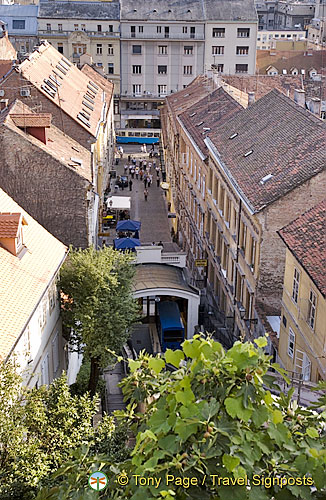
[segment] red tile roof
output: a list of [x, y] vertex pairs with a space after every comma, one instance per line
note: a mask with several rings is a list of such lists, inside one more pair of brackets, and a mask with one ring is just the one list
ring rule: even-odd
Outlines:
[[223, 76], [223, 81], [232, 86], [246, 93], [251, 92], [255, 92], [255, 100], [259, 99], [274, 89], [277, 89], [284, 94], [289, 95], [292, 99], [294, 96], [294, 90], [302, 88], [301, 76], [285, 75], [277, 75], [273, 76], [265, 75], [234, 75], [230, 76]]
[[22, 113], [20, 114], [10, 113], [10, 116], [14, 123], [18, 127], [38, 127], [42, 128], [45, 127], [49, 128], [51, 124], [51, 120], [52, 116], [50, 113]]
[[206, 155], [207, 149], [204, 140], [210, 134], [210, 130], [215, 130], [218, 125], [221, 125], [227, 121], [242, 109], [244, 108], [237, 102], [221, 87], [220, 87], [190, 107], [179, 116], [180, 120], [184, 125], [202, 152]]
[[21, 213], [0, 213], [0, 239], [5, 238], [16, 238], [18, 232], [19, 224], [21, 216]]
[[278, 233], [289, 249], [311, 278], [324, 297], [326, 297], [326, 199], [302, 215], [283, 228]]
[[258, 212], [271, 203], [324, 170], [326, 166], [326, 128], [325, 123], [306, 110], [295, 103], [277, 90], [273, 90], [243, 111], [239, 112], [224, 124], [211, 131], [209, 138], [217, 150], [229, 173], [242, 192], [254, 212]]

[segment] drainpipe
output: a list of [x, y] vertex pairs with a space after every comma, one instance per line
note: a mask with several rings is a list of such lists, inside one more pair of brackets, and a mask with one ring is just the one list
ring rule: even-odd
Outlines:
[[[242, 201], [240, 198], [239, 203], [238, 223], [237, 234], [237, 238], [236, 242], [237, 246], [236, 253], [236, 264], [238, 264], [239, 256], [239, 252], [240, 232], [241, 212], [242, 210]], [[235, 317], [236, 299], [237, 279], [238, 274], [237, 267], [236, 265], [235, 268], [234, 284], [233, 301], [234, 308], [233, 315], [233, 336], [235, 336], [234, 331], [235, 333]]]

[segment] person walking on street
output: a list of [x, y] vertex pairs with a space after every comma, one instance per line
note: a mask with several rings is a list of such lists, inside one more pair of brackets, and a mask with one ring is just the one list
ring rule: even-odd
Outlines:
[[151, 185], [151, 181], [149, 177], [147, 177], [147, 187], [148, 189]]
[[135, 175], [137, 180], [138, 180], [139, 174], [139, 168], [138, 165], [135, 169]]
[[132, 187], [133, 183], [131, 179], [129, 181], [129, 191], [132, 191]]
[[156, 166], [155, 170], [156, 169], [157, 176], [159, 176], [160, 170], [159, 166]]
[[145, 173], [144, 178], [144, 187], [147, 188], [147, 176]]
[[147, 203], [148, 194], [148, 191], [146, 187], [144, 190], [144, 199]]
[[158, 175], [157, 180], [157, 187], [160, 187], [160, 178]]
[[140, 180], [144, 179], [143, 178], [143, 175], [144, 173], [141, 167], [139, 171]]
[[134, 178], [135, 170], [136, 169], [132, 168], [130, 174], [131, 172], [131, 176], [133, 180]]

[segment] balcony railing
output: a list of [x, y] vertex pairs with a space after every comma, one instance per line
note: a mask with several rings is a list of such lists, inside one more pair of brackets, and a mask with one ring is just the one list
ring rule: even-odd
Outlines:
[[119, 38], [120, 36], [120, 32], [101, 31], [101, 32], [96, 31], [80, 30], [69, 30], [71, 31], [55, 30], [50, 29], [48, 30], [39, 30], [38, 32], [39, 36], [43, 36], [58, 37], [62, 36], [63, 37], [69, 36], [73, 33], [86, 33], [88, 36], [92, 37], [96, 37]]
[[171, 40], [175, 39], [180, 40], [205, 40], [204, 34], [190, 34], [174, 33], [172, 32], [168, 34], [162, 33], [150, 32], [148, 33], [121, 33], [121, 39], [128, 39], [132, 38], [136, 40], [139, 39], [148, 39], [161, 40], [163, 41], [168, 39]]

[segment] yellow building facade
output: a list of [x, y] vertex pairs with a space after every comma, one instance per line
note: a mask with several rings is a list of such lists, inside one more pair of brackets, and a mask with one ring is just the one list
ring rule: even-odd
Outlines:
[[[325, 285], [326, 277], [322, 259], [325, 261], [325, 252], [326, 202], [325, 201], [279, 232], [287, 247], [282, 304], [282, 316], [279, 341], [279, 356], [284, 367], [289, 371], [301, 375], [303, 380], [315, 382], [326, 379], [326, 310]], [[316, 223], [319, 224], [320, 235], [316, 234]], [[315, 223], [310, 224], [311, 217]], [[302, 243], [302, 234], [304, 239]]]

